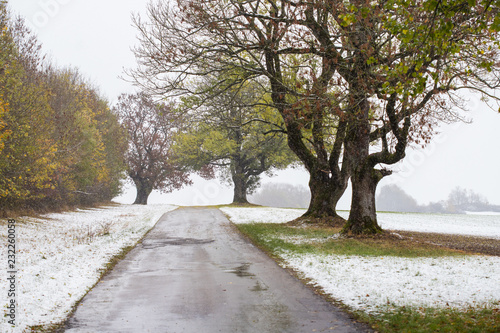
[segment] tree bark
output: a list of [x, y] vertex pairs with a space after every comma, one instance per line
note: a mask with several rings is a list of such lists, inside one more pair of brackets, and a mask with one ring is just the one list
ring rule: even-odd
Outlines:
[[145, 179], [139, 178], [135, 178], [134, 176], [133, 180], [136, 187], [137, 192], [136, 197], [134, 204], [148, 205], [147, 204], [148, 198], [151, 193], [153, 188], [152, 187]]
[[405, 150], [407, 143], [408, 133], [411, 123], [409, 116], [405, 116], [403, 128], [399, 128], [399, 121], [395, 115], [396, 94], [392, 94], [389, 99], [386, 108], [391, 124], [392, 131], [397, 140], [394, 153], [390, 153], [385, 132], [382, 138], [383, 147], [381, 152], [369, 154], [370, 137], [369, 104], [366, 98], [353, 98], [358, 107], [357, 112], [353, 112], [354, 120], [347, 136], [346, 147], [354, 162], [351, 167], [353, 193], [349, 218], [342, 232], [356, 234], [375, 234], [383, 231], [378, 224], [376, 214], [375, 194], [377, 185], [383, 177], [390, 175], [392, 171], [385, 169], [376, 169], [375, 166], [380, 163], [392, 165], [405, 157]]
[[309, 187], [311, 192], [311, 199], [308, 210], [302, 217], [309, 217], [322, 219], [325, 218], [332, 218], [335, 220], [344, 220], [336, 213], [336, 207], [338, 202], [344, 193], [347, 186], [347, 182], [343, 183], [332, 180], [329, 174], [321, 170], [315, 170], [310, 173]]
[[351, 208], [348, 220], [341, 233], [353, 234], [357, 235], [364, 234], [376, 234], [382, 232], [382, 228], [378, 225], [376, 213], [375, 193], [377, 185], [384, 176], [386, 171], [382, 170], [378, 170], [370, 168], [362, 168], [352, 174], [351, 180], [352, 186], [352, 197]]
[[231, 171], [232, 179], [234, 186], [234, 190], [233, 203], [238, 204], [244, 204], [248, 203], [247, 196], [247, 183], [248, 179], [246, 173], [245, 174], [244, 160], [239, 151], [232, 157], [231, 164]]
[[247, 196], [247, 189], [246, 182], [245, 178], [243, 174], [237, 174], [233, 176], [234, 190], [233, 203], [238, 204], [244, 204], [248, 203]]
[[375, 234], [383, 231], [377, 222], [375, 199], [375, 193], [377, 185], [384, 175], [382, 171], [375, 169], [375, 165], [369, 162], [370, 151], [370, 122], [369, 118], [370, 104], [367, 96], [364, 92], [366, 88], [362, 79], [357, 77], [351, 85], [352, 91], [350, 105], [348, 109], [348, 113], [350, 118], [346, 136], [345, 145], [346, 153], [350, 159], [350, 164], [349, 164], [352, 188], [352, 197], [349, 218], [342, 231], [343, 233], [362, 234]]
[[271, 97], [275, 106], [282, 116], [286, 127], [288, 144], [290, 148], [304, 165], [310, 175], [309, 187], [311, 192], [311, 199], [308, 211], [302, 217], [323, 218], [330, 218], [334, 221], [340, 219], [336, 211], [336, 206], [347, 186], [349, 175], [348, 168], [339, 169], [339, 160], [344, 140], [346, 122], [340, 120], [334, 145], [329, 157], [324, 140], [324, 116], [330, 107], [321, 103], [329, 98], [323, 98], [329, 81], [335, 72], [334, 61], [323, 61], [323, 73], [320, 80], [318, 80], [314, 89], [317, 94], [317, 103], [313, 103], [313, 109], [302, 110], [313, 118], [313, 149], [305, 143], [307, 141], [302, 132], [301, 116], [289, 112], [295, 108], [286, 101], [288, 90], [282, 83], [283, 79], [279, 55], [274, 52], [266, 52], [266, 69], [271, 74], [270, 81], [272, 93]]

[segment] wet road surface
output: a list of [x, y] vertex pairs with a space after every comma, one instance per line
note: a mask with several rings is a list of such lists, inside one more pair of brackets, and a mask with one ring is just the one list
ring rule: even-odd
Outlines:
[[67, 323], [65, 332], [160, 332], [171, 333], [186, 332], [190, 333], [237, 332], [366, 332], [365, 326], [352, 323], [348, 316], [315, 294], [236, 232], [225, 217], [218, 209], [206, 208], [181, 208], [164, 215], [147, 237], [122, 260], [87, 295]]

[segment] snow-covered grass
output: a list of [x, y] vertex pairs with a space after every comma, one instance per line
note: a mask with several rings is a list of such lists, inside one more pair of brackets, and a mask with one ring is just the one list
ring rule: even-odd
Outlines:
[[378, 220], [382, 228], [392, 230], [414, 231], [423, 232], [465, 235], [494, 238], [500, 239], [500, 215], [480, 215], [476, 214], [472, 215], [460, 214], [427, 214], [405, 213], [377, 213]]
[[[17, 220], [17, 283], [18, 298], [17, 327], [13, 330], [7, 323], [7, 318], [0, 319], [0, 332], [22, 332], [33, 326], [62, 322], [77, 301], [97, 282], [108, 262], [125, 248], [134, 244], [149, 230], [153, 227], [161, 216], [176, 207], [165, 205], [118, 205], [95, 209], [83, 210], [67, 213], [45, 215], [41, 218], [25, 218]], [[282, 251], [281, 255], [287, 265], [320, 286], [335, 298], [356, 309], [368, 312], [382, 310], [386, 305], [395, 306], [407, 305], [422, 306], [461, 306], [486, 304], [500, 300], [500, 258], [481, 256], [426, 258], [409, 258], [303, 254]], [[387, 229], [468, 234], [500, 238], [500, 216], [405, 214], [380, 213], [379, 219], [382, 226]], [[257, 208], [242, 208], [222, 207], [223, 211], [236, 223], [264, 222], [283, 223], [299, 217], [305, 211], [297, 209]], [[321, 238], [297, 236], [285, 236], [283, 240], [294, 243], [335, 241], [336, 237]], [[1, 273], [0, 304], [5, 313], [7, 302], [7, 269], [3, 268]], [[2, 229], [0, 243], [7, 244], [6, 220], [0, 222]], [[7, 265], [7, 252], [4, 248], [0, 261]]]
[[[425, 232], [476, 236], [494, 238], [500, 239], [500, 215], [496, 214], [487, 215], [471, 214], [428, 214], [406, 213], [395, 213], [379, 212], [377, 215], [378, 221], [382, 228], [390, 230], [395, 230]], [[220, 209], [235, 223], [282, 223], [290, 221], [301, 216], [307, 210], [301, 209], [291, 209], [262, 207], [224, 207]], [[345, 218], [348, 218], [348, 212], [340, 210], [339, 215]]]
[[[293, 269], [336, 299], [355, 310], [359, 310], [369, 313], [377, 312], [395, 306], [434, 307], [450, 307], [461, 308], [471, 306], [485, 306], [500, 302], [500, 257], [480, 256], [427, 257], [407, 258], [388, 256], [329, 255], [316, 253], [297, 253], [277, 248], [275, 253], [283, 259], [285, 265]], [[406, 230], [440, 233], [450, 233], [500, 238], [500, 216], [458, 215], [407, 214], [379, 213], [379, 222], [385, 229]], [[227, 207], [222, 209], [234, 223], [274, 223], [285, 222], [300, 216], [300, 210], [294, 210], [263, 208], [235, 208]], [[307, 237], [284, 235], [272, 235], [282, 240], [294, 244], [303, 244], [308, 241]], [[314, 238], [309, 238], [310, 243], [319, 242]], [[331, 237], [326, 241], [334, 241], [339, 237]]]
[[[0, 332], [22, 332], [33, 326], [46, 325], [63, 321], [76, 303], [99, 279], [108, 262], [125, 248], [135, 244], [145, 233], [151, 229], [165, 212], [172, 210], [177, 207], [166, 205], [117, 205], [97, 209], [79, 210], [73, 212], [44, 215], [40, 218], [24, 218], [17, 221], [16, 231], [17, 241], [16, 255], [18, 271], [17, 275], [18, 309], [16, 318], [17, 326], [14, 330], [7, 324], [7, 317], [0, 320]], [[4, 311], [7, 304], [6, 270], [3, 270], [0, 303]], [[6, 232], [2, 233], [1, 243], [6, 245]], [[2, 262], [7, 265], [5, 249], [2, 253]], [[7, 227], [3, 225], [5, 231]]]
[[297, 245], [308, 244], [321, 243], [325, 243], [332, 240], [339, 239], [341, 236], [340, 232], [326, 237], [308, 237], [301, 235], [289, 236], [281, 235], [269, 238], [267, 241], [272, 241], [273, 238], [275, 239], [279, 239], [285, 242]]
[[312, 280], [314, 284], [321, 287], [324, 291], [351, 308], [368, 312], [385, 311], [388, 306], [436, 307], [440, 308], [451, 307], [465, 308], [470, 306], [487, 305], [500, 301], [500, 284], [498, 280], [500, 273], [500, 258], [483, 256], [453, 257], [425, 258], [375, 257], [330, 255], [281, 253], [281, 257], [286, 261], [288, 267], [298, 270], [304, 277]]
[[302, 209], [273, 208], [270, 207], [221, 207], [220, 210], [224, 212], [234, 223], [284, 223], [295, 219], [304, 214], [306, 210]]

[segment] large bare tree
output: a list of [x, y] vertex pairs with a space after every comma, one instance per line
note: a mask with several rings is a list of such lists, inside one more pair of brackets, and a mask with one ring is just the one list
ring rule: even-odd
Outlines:
[[[500, 27], [498, 16], [499, 0], [448, 1], [432, 0], [407, 1], [403, 0], [372, 1], [362, 0], [341, 1], [323, 0], [314, 1], [286, 0], [238, 1], [234, 0], [202, 1], [178, 0], [174, 7], [160, 1], [149, 7], [149, 22], [136, 20], [142, 44], [135, 50], [140, 65], [132, 74], [136, 81], [155, 93], [168, 95], [195, 94], [192, 83], [207, 74], [233, 73], [232, 85], [265, 76], [272, 104], [282, 116], [289, 146], [303, 163], [310, 174], [311, 203], [307, 215], [336, 217], [335, 206], [351, 178], [353, 192], [350, 217], [343, 231], [351, 233], [375, 233], [381, 230], [376, 221], [375, 190], [380, 180], [392, 172], [386, 167], [401, 160], [409, 144], [428, 142], [438, 121], [456, 119], [456, 107], [461, 107], [459, 90], [472, 89], [495, 99], [493, 90], [499, 87], [498, 70], [498, 31]], [[227, 85], [226, 79], [210, 88], [214, 94]]]
[[[267, 17], [253, 18], [259, 15], [263, 3], [228, 1], [189, 2], [179, 1], [176, 7], [160, 2], [149, 6], [149, 22], [143, 22], [139, 17], [135, 21], [140, 33], [141, 46], [135, 50], [139, 65], [138, 69], [130, 73], [135, 80], [151, 92], [160, 95], [199, 95], [197, 82], [210, 75], [223, 77], [205, 92], [217, 96], [227, 90], [229, 86], [239, 86], [250, 80], [261, 82], [262, 77], [268, 81], [265, 88], [270, 99], [269, 105], [277, 109], [281, 116], [289, 146], [310, 173], [311, 202], [306, 217], [337, 217], [336, 204], [344, 192], [349, 178], [347, 163], [341, 168], [343, 138], [347, 124], [339, 117], [335, 91], [328, 91], [327, 86], [334, 73], [328, 69], [328, 63], [322, 64], [321, 58], [307, 51], [307, 45], [299, 40], [308, 30], [304, 27], [294, 27], [286, 23], [278, 25]], [[266, 15], [272, 9], [266, 1]], [[285, 35], [290, 35], [284, 40], [286, 49], [280, 43]]]

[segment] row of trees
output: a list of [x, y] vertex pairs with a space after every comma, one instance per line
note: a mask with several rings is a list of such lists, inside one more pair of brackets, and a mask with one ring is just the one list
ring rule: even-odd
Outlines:
[[[257, 188], [262, 174], [271, 174], [274, 170], [286, 167], [296, 160], [286, 145], [286, 140], [281, 133], [274, 133], [267, 122], [257, 118], [259, 107], [248, 105], [258, 98], [256, 89], [249, 88], [234, 95], [227, 93], [199, 104], [199, 99], [187, 99], [175, 105], [169, 105], [156, 101], [144, 93], [121, 95], [113, 110], [119, 115], [123, 127], [128, 131], [129, 147], [126, 156], [129, 176], [134, 183], [137, 190], [135, 204], [146, 204], [152, 190], [159, 190], [166, 193], [191, 183], [190, 174], [194, 172], [207, 179], [219, 176], [223, 181], [234, 184], [234, 193], [233, 202], [241, 204], [248, 203], [247, 195], [251, 193]], [[261, 111], [269, 118], [276, 117], [272, 110]]]
[[177, 150], [180, 159], [180, 163], [192, 170], [198, 170], [207, 166], [218, 173], [221, 179], [234, 185], [233, 203], [243, 204], [248, 203], [247, 194], [253, 193], [259, 185], [261, 175], [265, 174], [272, 175], [274, 170], [283, 169], [297, 160], [286, 144], [286, 137], [277, 128], [282, 128], [279, 116], [274, 109], [267, 107], [265, 99], [269, 98], [259, 84], [249, 83], [236, 88], [228, 85], [227, 90], [216, 96], [212, 96], [207, 92], [214, 83], [221, 81], [220, 77], [209, 76], [198, 89], [201, 93], [184, 99], [176, 112], [183, 114], [188, 125], [178, 137]]
[[[203, 106], [201, 114], [210, 114], [207, 102], [231, 94], [229, 100], [248, 105], [255, 111], [251, 121], [269, 125], [268, 134], [280, 133], [286, 137], [288, 147], [304, 165], [310, 174], [311, 201], [306, 216], [337, 218], [336, 205], [351, 180], [353, 191], [350, 215], [343, 230], [348, 233], [375, 233], [381, 230], [377, 223], [375, 205], [375, 191], [380, 180], [392, 173], [387, 167], [404, 158], [406, 149], [411, 143], [425, 145], [430, 139], [438, 122], [456, 119], [455, 110], [463, 106], [459, 91], [465, 89], [478, 91], [485, 97], [497, 98], [492, 91], [500, 86], [498, 33], [500, 26], [499, 0], [421, 0], [417, 1], [397, 0], [372, 1], [366, 0], [335, 1], [269, 0], [260, 1], [218, 0], [178, 0], [174, 3], [165, 1], [151, 3], [147, 22], [136, 18], [141, 44], [135, 51], [139, 67], [129, 73], [149, 94], [194, 101]], [[259, 98], [244, 100], [237, 96], [250, 87], [259, 87]], [[267, 113], [271, 108], [277, 117], [268, 118]], [[214, 137], [207, 130], [200, 128], [209, 137]]]
[[153, 189], [169, 192], [191, 183], [190, 173], [195, 172], [206, 178], [218, 176], [223, 180], [234, 184], [234, 203], [247, 203], [247, 195], [257, 188], [261, 175], [287, 166], [296, 161], [286, 144], [286, 139], [277, 126], [279, 116], [274, 109], [264, 106], [267, 102], [258, 102], [269, 97], [259, 85], [250, 84], [237, 90], [228, 85], [228, 91], [213, 98], [205, 92], [216, 78], [212, 76], [205, 77], [198, 96], [185, 98], [175, 105], [154, 100], [144, 93], [121, 95], [111, 111], [107, 104], [76, 70], [56, 68], [44, 59], [40, 45], [21, 20], [11, 21], [2, 2], [3, 24], [2, 73], [2, 94], [7, 102], [0, 103], [1, 128], [0, 147], [5, 152], [0, 157], [3, 162], [0, 177], [2, 187], [0, 207], [6, 209], [23, 206], [50, 208], [54, 206], [88, 204], [111, 199], [120, 191], [120, 182], [125, 170], [137, 189], [135, 204], [147, 204], [148, 197]]
[[489, 204], [488, 200], [483, 196], [469, 189], [458, 187], [454, 188], [450, 193], [447, 199], [437, 202], [432, 202], [426, 205], [419, 205], [415, 199], [409, 195], [402, 189], [396, 185], [386, 185], [381, 190], [377, 198], [377, 206], [379, 211], [415, 212], [422, 213], [448, 213], [453, 214], [469, 212], [486, 212], [484, 211], [500, 212], [500, 206]]
[[7, 3], [3, 0], [0, 4], [0, 212], [22, 207], [49, 208], [70, 205], [89, 204], [109, 200], [118, 194], [125, 167], [123, 155], [127, 147], [125, 133], [118, 120], [98, 91], [74, 69], [60, 69], [47, 61], [36, 38], [25, 25], [22, 19], [12, 19], [7, 9]]

